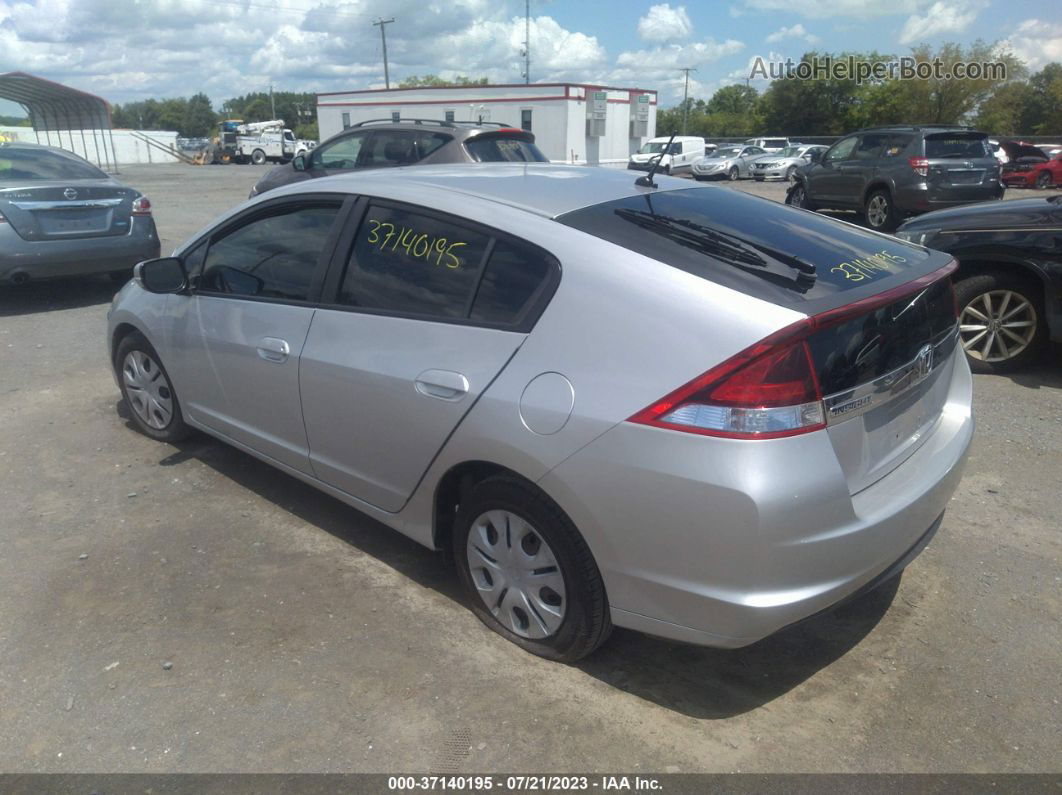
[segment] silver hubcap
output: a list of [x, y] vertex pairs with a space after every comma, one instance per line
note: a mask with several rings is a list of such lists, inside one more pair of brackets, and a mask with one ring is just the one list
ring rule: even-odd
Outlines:
[[1028, 347], [1035, 335], [1037, 324], [1037, 314], [1031, 303], [1020, 294], [1009, 290], [994, 290], [979, 295], [963, 308], [960, 317], [960, 334], [964, 350], [972, 358], [989, 363], [1003, 361], [1016, 356]]
[[867, 206], [867, 217], [870, 224], [875, 227], [883, 225], [886, 220], [888, 212], [888, 205], [886, 200], [882, 196], [878, 195], [871, 198]]
[[566, 600], [563, 576], [552, 550], [534, 528], [518, 515], [502, 510], [485, 512], [473, 522], [466, 545], [466, 553], [472, 580], [483, 603], [503, 626], [519, 636], [531, 639], [547, 638], [558, 630], [565, 616]]
[[173, 400], [171, 388], [160, 367], [151, 357], [142, 351], [135, 350], [126, 355], [122, 368], [122, 373], [128, 399], [133, 410], [142, 421], [153, 429], [162, 430], [168, 426], [173, 416]]

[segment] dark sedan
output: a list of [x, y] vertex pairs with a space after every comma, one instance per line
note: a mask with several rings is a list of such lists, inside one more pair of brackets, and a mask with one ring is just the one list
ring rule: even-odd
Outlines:
[[991, 373], [1008, 372], [1028, 365], [1041, 353], [1048, 339], [1062, 343], [1062, 196], [977, 204], [929, 213], [907, 221], [895, 234], [902, 239], [953, 254], [961, 265], [955, 278], [955, 292], [959, 310], [961, 341], [974, 371]]
[[61, 149], [20, 142], [0, 142], [0, 283], [22, 284], [32, 280], [84, 274], [109, 273], [117, 280], [127, 280], [136, 262], [160, 256], [160, 244], [148, 199], [135, 190], [125, 186], [84, 159]]

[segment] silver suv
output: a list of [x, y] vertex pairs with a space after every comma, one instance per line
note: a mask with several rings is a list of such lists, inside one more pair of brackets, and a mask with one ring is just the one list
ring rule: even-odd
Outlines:
[[878, 231], [892, 232], [906, 216], [937, 209], [1002, 198], [1004, 190], [1000, 177], [1000, 165], [990, 149], [987, 134], [965, 127], [933, 126], [892, 126], [862, 130], [845, 137], [831, 146], [822, 156], [794, 173], [795, 182], [788, 192], [786, 203], [809, 209], [851, 209], [863, 211], [868, 226]]
[[549, 162], [535, 144], [535, 137], [531, 132], [495, 122], [455, 122], [410, 118], [397, 121], [383, 119], [360, 122], [328, 139], [311, 151], [269, 171], [251, 190], [249, 198], [282, 185], [357, 170], [416, 165], [486, 162]]

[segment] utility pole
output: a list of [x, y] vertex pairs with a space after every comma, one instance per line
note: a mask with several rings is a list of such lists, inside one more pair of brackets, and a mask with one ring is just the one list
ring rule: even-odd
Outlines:
[[525, 62], [524, 71], [525, 84], [530, 84], [530, 52], [529, 29], [530, 12], [529, 9], [530, 0], [525, 0], [525, 38], [523, 52]]
[[372, 25], [380, 27], [382, 46], [383, 61], [385, 76], [385, 85], [388, 90], [390, 88], [389, 81], [389, 77], [386, 42], [385, 28], [386, 24], [394, 23], [395, 18], [386, 19], [380, 18]]
[[274, 96], [273, 89], [273, 85], [274, 84], [270, 83], [269, 90], [271, 106], [272, 119], [276, 119], [276, 112]]
[[687, 133], [688, 111], [689, 110], [688, 101], [689, 73], [692, 71], [697, 71], [697, 68], [680, 68], [679, 71], [683, 71], [685, 75], [684, 99], [683, 104], [684, 111], [683, 120], [683, 135]]

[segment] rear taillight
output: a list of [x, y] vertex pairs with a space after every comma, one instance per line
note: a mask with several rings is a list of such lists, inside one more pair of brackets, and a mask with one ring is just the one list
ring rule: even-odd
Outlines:
[[908, 159], [909, 164], [914, 172], [923, 177], [928, 177], [929, 162], [927, 157], [915, 157], [913, 156]]
[[152, 213], [151, 201], [145, 196], [135, 198], [132, 204], [132, 216], [150, 216]]
[[705, 435], [741, 439], [769, 439], [796, 435], [823, 429], [826, 425], [822, 393], [807, 340], [810, 335], [820, 330], [845, 323], [903, 298], [920, 292], [943, 278], [948, 279], [958, 266], [954, 260], [946, 266], [901, 286], [797, 322], [778, 331], [734, 356], [629, 418], [630, 422]]
[[2, 213], [0, 213], [0, 224], [8, 222]]
[[752, 346], [630, 418], [632, 422], [714, 436], [753, 439], [775, 438], [809, 432], [826, 426], [821, 392], [804, 337], [808, 330], [803, 321]]

